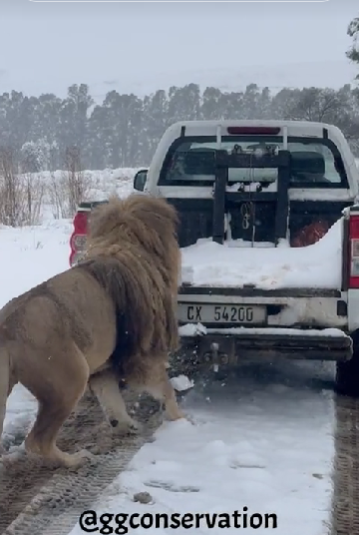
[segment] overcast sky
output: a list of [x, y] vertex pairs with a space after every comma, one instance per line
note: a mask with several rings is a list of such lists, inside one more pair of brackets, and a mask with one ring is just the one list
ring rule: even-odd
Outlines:
[[[143, 93], [154, 89], [193, 81], [231, 87], [247, 82], [249, 75], [260, 85], [280, 86], [286, 84], [318, 84], [338, 87], [352, 80], [356, 70], [345, 58], [345, 52], [351, 44], [346, 32], [350, 20], [359, 14], [359, 4], [354, 0], [331, 0], [319, 3], [227, 3], [97, 3], [36, 3], [29, 0], [0, 0], [0, 93], [14, 89], [35, 95], [45, 92], [53, 92], [62, 97], [71, 83], [89, 83], [92, 92], [101, 97], [111, 89], [127, 92]], [[247, 73], [247, 78], [238, 76]]]

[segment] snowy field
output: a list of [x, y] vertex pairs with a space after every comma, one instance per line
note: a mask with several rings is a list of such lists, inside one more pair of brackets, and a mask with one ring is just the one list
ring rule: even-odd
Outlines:
[[[93, 200], [101, 200], [105, 199], [111, 194], [126, 195], [132, 188], [133, 177], [139, 168], [120, 168], [116, 169], [106, 169], [98, 171], [82, 171], [83, 182], [89, 186], [86, 189], [86, 198]], [[46, 172], [32, 174], [35, 180], [38, 179], [45, 185], [54, 182], [58, 183], [66, 179], [66, 172], [60, 171], [55, 171], [54, 173]]]
[[[134, 457], [127, 471], [123, 473], [93, 507], [100, 512], [127, 513], [219, 513], [276, 514], [278, 524], [276, 535], [324, 535], [329, 517], [331, 490], [331, 469], [333, 454], [333, 403], [331, 391], [332, 366], [290, 362], [285, 364], [247, 365], [239, 370], [237, 376], [226, 381], [196, 384], [182, 402], [189, 420], [163, 424], [156, 434], [154, 442], [145, 445]], [[69, 238], [72, 229], [71, 220], [55, 219], [48, 212], [42, 225], [17, 229], [0, 227], [0, 246], [2, 251], [0, 305], [53, 275], [68, 268]], [[9, 399], [4, 430], [4, 442], [13, 442], [20, 427], [28, 429], [34, 418], [36, 407], [34, 398], [20, 387], [16, 387]], [[198, 252], [188, 251], [183, 263], [189, 267], [201, 260], [191, 275], [196, 282], [206, 276], [205, 263], [215, 270], [216, 245], [207, 243], [198, 246]], [[97, 199], [112, 190], [124, 196], [131, 191], [134, 170], [125, 170], [126, 180], [119, 180], [111, 170], [98, 174]], [[330, 244], [335, 244], [339, 225], [317, 245], [311, 247], [312, 267], [306, 267], [319, 274], [319, 268], [312, 266], [321, 259], [332, 264], [338, 253]], [[180, 528], [173, 530], [163, 526], [158, 529], [136, 529], [137, 535], [152, 534], [189, 533], [188, 529]], [[152, 502], [147, 505], [133, 502], [133, 493], [147, 491], [152, 495]], [[199, 534], [219, 532], [219, 528], [208, 529], [202, 519], [199, 527], [191, 531]], [[289, 265], [291, 252], [284, 246], [276, 251]], [[299, 274], [283, 273], [281, 281], [295, 283]], [[324, 280], [329, 287], [337, 283], [338, 272], [334, 273]], [[246, 532], [265, 535], [270, 529], [247, 529]], [[226, 282], [238, 283], [234, 271], [229, 271]], [[270, 266], [271, 278], [278, 274], [279, 264]], [[70, 532], [74, 535], [83, 533], [79, 525]], [[260, 276], [264, 285], [265, 270], [261, 267]], [[252, 250], [251, 254], [263, 254], [263, 250]], [[228, 247], [228, 254], [236, 254], [235, 250]], [[225, 533], [239, 532], [233, 527]], [[217, 277], [219, 272], [214, 271], [210, 278]], [[273, 256], [273, 249], [265, 253]], [[204, 258], [208, 252], [214, 256]], [[236, 250], [243, 255], [243, 248]], [[304, 259], [301, 268], [305, 272]]]

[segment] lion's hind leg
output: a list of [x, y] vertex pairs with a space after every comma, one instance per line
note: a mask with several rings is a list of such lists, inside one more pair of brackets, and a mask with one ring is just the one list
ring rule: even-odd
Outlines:
[[141, 428], [140, 424], [137, 422], [128, 414], [126, 406], [120, 390], [118, 378], [112, 370], [105, 370], [94, 375], [90, 378], [89, 383], [91, 391], [95, 394], [106, 417], [113, 428], [115, 428], [117, 433], [130, 433], [130, 434], [139, 432]]
[[3, 346], [0, 351], [0, 456], [5, 453], [5, 451], [2, 445], [1, 440], [3, 429], [3, 425], [5, 417], [7, 399], [11, 391], [10, 384], [10, 358], [8, 353], [5, 347]]
[[[76, 468], [82, 465], [91, 455], [87, 450], [82, 450], [73, 454], [69, 454], [60, 450], [55, 443], [60, 429], [71, 413], [85, 392], [89, 376], [89, 369], [85, 358], [74, 344], [64, 359], [62, 352], [52, 354], [50, 359], [38, 359], [41, 370], [34, 369], [31, 376], [20, 378], [23, 385], [37, 398], [39, 405], [37, 417], [32, 429], [25, 440], [25, 447], [27, 451], [41, 456], [45, 459], [68, 468]], [[36, 380], [36, 371], [41, 379]]]
[[7, 400], [17, 382], [17, 378], [15, 373], [11, 366], [11, 351], [4, 339], [0, 339], [0, 456], [5, 453], [5, 449], [2, 444], [1, 438], [2, 440], [3, 427], [5, 416]]

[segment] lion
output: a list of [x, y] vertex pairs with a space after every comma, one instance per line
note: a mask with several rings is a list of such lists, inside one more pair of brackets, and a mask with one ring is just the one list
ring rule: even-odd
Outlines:
[[121, 433], [139, 433], [140, 425], [128, 415], [119, 385], [123, 379], [129, 387], [149, 394], [163, 403], [168, 419], [173, 420], [185, 417], [177, 404], [176, 396], [167, 373], [169, 354], [179, 348], [179, 337], [176, 313], [181, 256], [177, 238], [178, 213], [166, 200], [135, 193], [124, 199], [111, 197], [108, 202], [95, 208], [90, 216], [85, 258], [75, 266], [51, 278], [10, 301], [0, 311], [0, 439], [2, 433], [7, 399], [16, 383], [21, 383], [38, 400], [38, 413], [34, 424], [25, 440], [25, 448], [28, 453], [36, 454], [61, 466], [75, 468], [84, 463], [91, 455], [86, 449], [70, 454], [59, 449], [56, 442], [60, 429], [88, 388], [96, 395], [109, 423]]

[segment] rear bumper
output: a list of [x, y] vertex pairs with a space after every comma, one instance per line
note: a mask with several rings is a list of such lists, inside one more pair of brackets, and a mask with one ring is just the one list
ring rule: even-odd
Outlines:
[[332, 361], [346, 361], [352, 357], [353, 351], [351, 337], [336, 329], [314, 330], [301, 332], [297, 329], [278, 329], [278, 333], [273, 333], [274, 329], [264, 329], [244, 329], [241, 334], [239, 329], [225, 329], [218, 333], [208, 329], [206, 334], [181, 334], [181, 349], [178, 356], [181, 360], [188, 360], [197, 366], [218, 364], [219, 365], [235, 365], [246, 359], [254, 360], [273, 359], [281, 358]]
[[[295, 288], [271, 290], [263, 290], [255, 288], [215, 288], [183, 286], [180, 290], [178, 298], [178, 318], [180, 326], [181, 348], [177, 356], [180, 362], [196, 366], [238, 364], [244, 360], [258, 361], [265, 359], [274, 360], [279, 358], [330, 361], [347, 361], [353, 356], [352, 338], [346, 334], [348, 330], [348, 294], [340, 290]], [[189, 306], [197, 308], [207, 304], [232, 307], [233, 305], [260, 306], [266, 309], [265, 321], [257, 325], [231, 324], [220, 321], [216, 324], [206, 321], [202, 323], [192, 317], [188, 322], [188, 314], [183, 314]]]
[[[181, 287], [178, 297], [178, 319], [180, 324], [190, 323], [200, 321], [196, 318], [190, 318], [182, 313], [181, 308], [191, 305], [204, 305], [208, 304], [229, 306], [234, 305], [261, 306], [266, 308], [266, 321], [261, 324], [242, 325], [249, 327], [291, 327], [324, 329], [329, 326], [347, 331], [348, 325], [348, 297], [346, 293], [339, 290], [330, 290], [300, 289], [292, 288], [280, 290], [260, 290], [252, 288], [219, 288], [197, 287]], [[212, 324], [201, 322], [208, 327], [235, 327], [239, 324]]]

